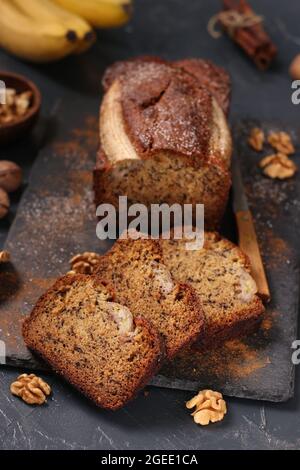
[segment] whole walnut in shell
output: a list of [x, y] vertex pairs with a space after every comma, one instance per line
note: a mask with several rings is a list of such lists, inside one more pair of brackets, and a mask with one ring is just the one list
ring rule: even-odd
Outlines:
[[16, 191], [20, 187], [22, 183], [22, 171], [20, 167], [14, 162], [5, 160], [0, 160], [0, 188], [4, 189], [8, 193]]
[[9, 210], [10, 204], [9, 197], [6, 191], [0, 187], [0, 219], [4, 218], [7, 214]]
[[289, 69], [291, 77], [295, 80], [300, 80], [300, 54], [296, 55], [291, 64]]

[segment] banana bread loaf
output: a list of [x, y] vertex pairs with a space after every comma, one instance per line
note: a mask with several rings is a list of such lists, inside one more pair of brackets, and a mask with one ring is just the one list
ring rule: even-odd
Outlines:
[[118, 196], [127, 196], [129, 204], [142, 203], [148, 206], [153, 203], [182, 204], [205, 204], [205, 227], [212, 228], [218, 226], [221, 220], [227, 203], [231, 182], [230, 172], [231, 152], [231, 138], [224, 112], [228, 110], [229, 90], [229, 80], [227, 75], [227, 85], [220, 84], [222, 74], [216, 72], [216, 84], [208, 75], [207, 70], [213, 77], [213, 65], [205, 67], [201, 61], [197, 66], [192, 62], [175, 64], [167, 63], [159, 59], [144, 58], [139, 60], [119, 63], [106, 73], [104, 80], [106, 91], [101, 108], [100, 117], [100, 140], [101, 144], [94, 173], [95, 204], [109, 203], [118, 208]]
[[164, 262], [176, 280], [190, 284], [200, 297], [204, 311], [205, 321], [205, 335], [197, 345], [207, 347], [226, 340], [252, 333], [259, 326], [264, 310], [263, 304], [257, 294], [256, 284], [250, 273], [249, 261], [239, 248], [216, 233], [205, 233], [205, 241], [203, 249], [192, 251], [186, 250], [185, 240], [160, 240], [163, 251]]
[[204, 319], [201, 304], [193, 288], [183, 283], [178, 283], [174, 280], [169, 271], [163, 263], [161, 251], [158, 241], [141, 239], [135, 240], [129, 239], [125, 240], [119, 239], [108, 254], [104, 255], [98, 264], [96, 272], [114, 286], [116, 301], [128, 307], [134, 316], [143, 315], [161, 334], [164, 339], [166, 347], [166, 352], [168, 359], [173, 358], [179, 350], [196, 340], [203, 332]]
[[[30, 316], [24, 321], [23, 334], [26, 345], [46, 360], [54, 369], [99, 406], [108, 409], [116, 409], [127, 403], [147, 382], [156, 371], [163, 356], [163, 347], [158, 332], [142, 316], [133, 318], [129, 309], [113, 301], [113, 296], [98, 276], [67, 275], [56, 282], [52, 288], [41, 297]], [[143, 309], [138, 312], [142, 315]]]

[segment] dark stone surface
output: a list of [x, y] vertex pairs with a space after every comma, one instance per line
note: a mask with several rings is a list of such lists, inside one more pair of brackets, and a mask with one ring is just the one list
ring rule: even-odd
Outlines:
[[[300, 108], [291, 104], [291, 82], [287, 72], [289, 62], [298, 51], [299, 46], [296, 39], [300, 9], [299, 2], [290, 0], [288, 8], [285, 3], [273, 0], [271, 9], [269, 0], [252, 1], [253, 6], [266, 17], [268, 29], [279, 46], [279, 60], [272, 70], [266, 73], [258, 72], [243, 54], [226, 38], [215, 41], [207, 35], [206, 26], [208, 18], [218, 10], [219, 1], [206, 0], [201, 2], [177, 0], [157, 1], [141, 0], [137, 3], [135, 20], [123, 30], [99, 32], [99, 42], [92, 51], [83, 56], [71, 58], [59, 64], [44, 66], [30, 66], [17, 61], [1, 53], [1, 68], [21, 72], [35, 81], [41, 88], [44, 99], [43, 114], [47, 117], [45, 129], [47, 139], [56, 141], [64, 139], [62, 133], [69, 121], [78, 126], [82, 118], [82, 102], [89, 118], [97, 115], [101, 74], [106, 66], [115, 60], [138, 54], [160, 54], [172, 59], [188, 56], [201, 56], [210, 58], [227, 67], [232, 75], [234, 86], [232, 109], [231, 115], [233, 120], [247, 117], [293, 123], [293, 129], [297, 126]], [[188, 392], [150, 388], [149, 396], [140, 395], [138, 399], [116, 414], [97, 409], [57, 378], [53, 376], [48, 376], [55, 393], [44, 408], [30, 408], [9, 394], [9, 385], [18, 372], [4, 367], [0, 371], [0, 441], [3, 448], [32, 448], [36, 449], [55, 448], [70, 449], [81, 448], [116, 449], [188, 449], [253, 448], [279, 449], [300, 448], [300, 432], [298, 386], [294, 398], [281, 405], [235, 399], [228, 399], [229, 413], [223, 422], [204, 429], [196, 427], [184, 407], [184, 402], [191, 396]], [[35, 145], [29, 141], [0, 152], [0, 158], [11, 158], [21, 163], [25, 171], [25, 184], [36, 153]], [[0, 223], [0, 244], [4, 241], [14, 214], [13, 210], [10, 218]], [[52, 180], [50, 172], [45, 181], [45, 191]], [[289, 225], [296, 229], [299, 224], [291, 221]], [[69, 109], [64, 108], [63, 103], [70, 103]], [[16, 195], [14, 210], [19, 201]], [[40, 143], [43, 132], [36, 139]], [[35, 255], [26, 253], [27, 257]]]

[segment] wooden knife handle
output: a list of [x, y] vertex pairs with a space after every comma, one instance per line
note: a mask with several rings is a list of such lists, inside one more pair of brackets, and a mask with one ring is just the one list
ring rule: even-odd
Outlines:
[[239, 237], [239, 246], [244, 253], [248, 256], [251, 266], [252, 275], [257, 285], [258, 293], [265, 302], [270, 302], [270, 292], [261, 256], [256, 234], [253, 219], [250, 211], [240, 211], [236, 213], [236, 218]]

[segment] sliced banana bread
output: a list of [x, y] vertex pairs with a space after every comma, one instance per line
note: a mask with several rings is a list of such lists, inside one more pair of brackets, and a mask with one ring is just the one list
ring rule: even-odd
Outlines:
[[157, 370], [161, 360], [163, 348], [158, 332], [142, 317], [133, 317], [129, 309], [113, 301], [112, 294], [98, 276], [68, 275], [57, 281], [53, 287], [41, 297], [31, 314], [24, 322], [23, 333], [26, 345], [46, 360], [54, 369], [99, 406], [108, 409], [117, 409], [133, 398], [139, 389], [143, 387]]
[[134, 316], [139, 316], [142, 311], [143, 316], [154, 325], [164, 338], [166, 346], [166, 354], [170, 360], [179, 350], [196, 340], [203, 331], [204, 317], [199, 299], [192, 287], [185, 284], [180, 284], [175, 281], [169, 271], [163, 263], [161, 249], [158, 241], [142, 239], [134, 240], [130, 239], [126, 240], [119, 239], [115, 244], [110, 252], [102, 257], [97, 269], [97, 274], [114, 285], [116, 296], [116, 301], [128, 307]]
[[261, 320], [264, 309], [263, 305], [257, 294], [257, 288], [255, 282], [250, 273], [249, 261], [239, 248], [216, 233], [206, 233], [204, 247], [196, 251], [186, 250], [186, 240], [161, 240], [164, 261], [177, 281], [189, 283], [200, 296], [205, 316], [205, 336], [200, 340], [203, 346], [215, 345], [217, 341], [221, 341], [244, 335], [253, 332]]

